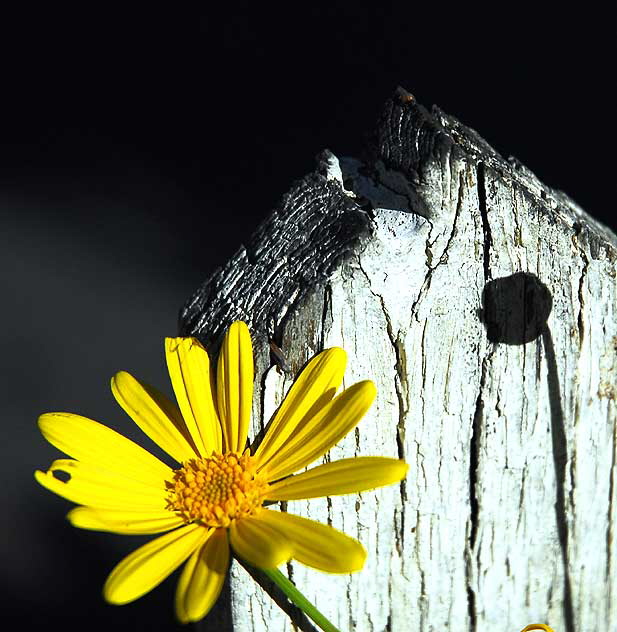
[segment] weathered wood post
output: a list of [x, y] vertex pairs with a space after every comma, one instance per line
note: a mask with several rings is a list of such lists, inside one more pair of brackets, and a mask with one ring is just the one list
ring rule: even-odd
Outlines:
[[[378, 400], [356, 431], [333, 450], [332, 459], [363, 454], [399, 455], [411, 464], [406, 483], [355, 496], [289, 503], [294, 512], [329, 523], [360, 539], [370, 552], [364, 571], [350, 576], [328, 576], [295, 564], [289, 569], [295, 582], [341, 629], [358, 631], [499, 630], [518, 632], [527, 622], [547, 622], [558, 632], [617, 629], [616, 463], [617, 449], [617, 237], [560, 192], [549, 189], [517, 161], [503, 159], [474, 132], [437, 109], [429, 112], [402, 90], [386, 104], [372, 145], [363, 161], [322, 154], [316, 172], [297, 182], [247, 245], [197, 291], [181, 312], [181, 334], [196, 335], [212, 347], [231, 321], [244, 318], [252, 328], [258, 361], [253, 436], [261, 430], [293, 379], [273, 366], [268, 347], [271, 338], [284, 350], [294, 371], [320, 349], [337, 344], [349, 352], [348, 380], [371, 379], [378, 385]], [[289, 619], [237, 564], [232, 571], [227, 615], [237, 631], [292, 630]]]

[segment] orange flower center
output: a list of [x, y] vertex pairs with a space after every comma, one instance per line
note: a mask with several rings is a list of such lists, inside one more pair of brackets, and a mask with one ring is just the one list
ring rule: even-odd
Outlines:
[[199, 521], [209, 527], [228, 527], [232, 520], [254, 515], [260, 511], [267, 484], [256, 475], [254, 460], [247, 449], [244, 454], [233, 452], [222, 454], [213, 453], [211, 457], [189, 460], [180, 468], [174, 471], [174, 479], [167, 484], [170, 491], [168, 508], [180, 513], [186, 522]]

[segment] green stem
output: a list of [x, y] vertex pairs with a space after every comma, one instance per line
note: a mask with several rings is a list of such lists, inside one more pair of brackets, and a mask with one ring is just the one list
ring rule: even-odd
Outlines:
[[320, 627], [325, 632], [341, 632], [311, 603], [281, 571], [277, 569], [270, 569], [268, 570], [262, 569], [262, 572], [272, 581], [276, 584], [287, 597], [294, 604]]

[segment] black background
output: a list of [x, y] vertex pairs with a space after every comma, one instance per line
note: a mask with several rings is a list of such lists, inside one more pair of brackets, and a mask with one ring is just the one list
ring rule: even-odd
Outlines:
[[48, 410], [66, 410], [90, 416], [136, 437], [108, 390], [108, 378], [121, 368], [169, 390], [162, 359], [162, 336], [175, 334], [177, 310], [190, 293], [248, 237], [294, 180], [314, 169], [314, 156], [326, 147], [341, 155], [358, 155], [386, 97], [400, 84], [427, 106], [435, 103], [476, 130], [503, 155], [514, 155], [549, 185], [564, 190], [588, 212], [614, 228], [615, 163], [613, 155], [614, 14], [601, 14], [582, 5], [504, 4], [427, 7], [407, 2], [370, 4], [259, 8], [228, 2], [223, 8], [191, 10], [168, 4], [163, 8], [25, 8], [0, 16], [0, 264], [2, 272], [3, 504], [1, 579], [5, 616], [20, 622], [21, 629], [173, 630], [173, 579], [132, 605], [119, 608], [105, 605], [99, 592], [111, 567], [143, 539], [73, 530], [62, 517], [70, 505], [36, 486], [31, 473], [60, 455], [36, 431], [36, 415]]

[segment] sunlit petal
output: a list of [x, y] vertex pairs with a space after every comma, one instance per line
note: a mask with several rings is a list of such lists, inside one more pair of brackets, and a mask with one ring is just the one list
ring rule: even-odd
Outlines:
[[[165, 510], [167, 493], [163, 485], [154, 485], [146, 484], [84, 462], [67, 459], [55, 460], [47, 472], [35, 471], [35, 478], [42, 485], [51, 491], [75, 503], [103, 509]], [[60, 480], [55, 475], [56, 471], [68, 475], [68, 480]]]
[[358, 457], [336, 461], [318, 466], [300, 474], [295, 475], [270, 485], [266, 496], [266, 500], [289, 500], [304, 499], [353, 493], [371, 489], [397, 482], [404, 478], [408, 470], [408, 466], [405, 461], [383, 457]]
[[265, 436], [256, 451], [255, 455], [258, 460], [259, 468], [267, 464], [293, 433], [299, 430], [327, 404], [331, 401], [337, 389], [341, 384], [346, 364], [346, 354], [341, 348], [331, 348], [320, 353], [309, 362], [292, 386], [269, 425]]
[[91, 530], [102, 531], [120, 534], [126, 534], [145, 535], [165, 532], [183, 525], [183, 519], [167, 509], [155, 511], [117, 510], [107, 510], [89, 507], [77, 507], [69, 512], [67, 517], [71, 524], [76, 527]]
[[199, 454], [205, 458], [215, 451], [220, 451], [222, 446], [222, 438], [220, 424], [216, 412], [211, 385], [210, 365], [208, 354], [196, 338], [166, 338], [165, 349], [168, 369], [175, 395], [184, 420]]
[[142, 546], [122, 560], [113, 570], [106, 581], [103, 591], [104, 597], [108, 602], [118, 605], [128, 603], [140, 597], [154, 588], [186, 560], [193, 551], [202, 545], [213, 532], [197, 524], [191, 524], [166, 534], [155, 539]]
[[128, 373], [123, 371], [116, 374], [112, 379], [111, 384], [112, 392], [116, 400], [125, 411], [142, 430], [149, 437], [178, 462], [182, 462], [195, 457], [195, 451], [189, 442], [191, 438], [181, 416], [179, 409], [163, 395], [151, 387], [140, 382]]
[[370, 381], [362, 381], [345, 390], [333, 400], [289, 439], [279, 452], [275, 454], [262, 470], [262, 474], [270, 481], [278, 480], [303, 468], [322, 456], [333, 446], [357, 425], [372, 403], [376, 394], [375, 385]]
[[254, 371], [252, 346], [250, 333], [246, 324], [238, 320], [232, 324], [227, 331], [221, 349], [218, 362], [217, 379], [217, 404], [223, 430], [224, 440], [224, 449], [228, 451], [243, 451], [245, 447], [251, 415], [252, 405]]
[[38, 422], [41, 432], [50, 443], [73, 458], [102, 467], [146, 483], [162, 483], [171, 476], [172, 470], [153, 455], [117, 432], [93, 420], [70, 413], [47, 413], [40, 416]]

